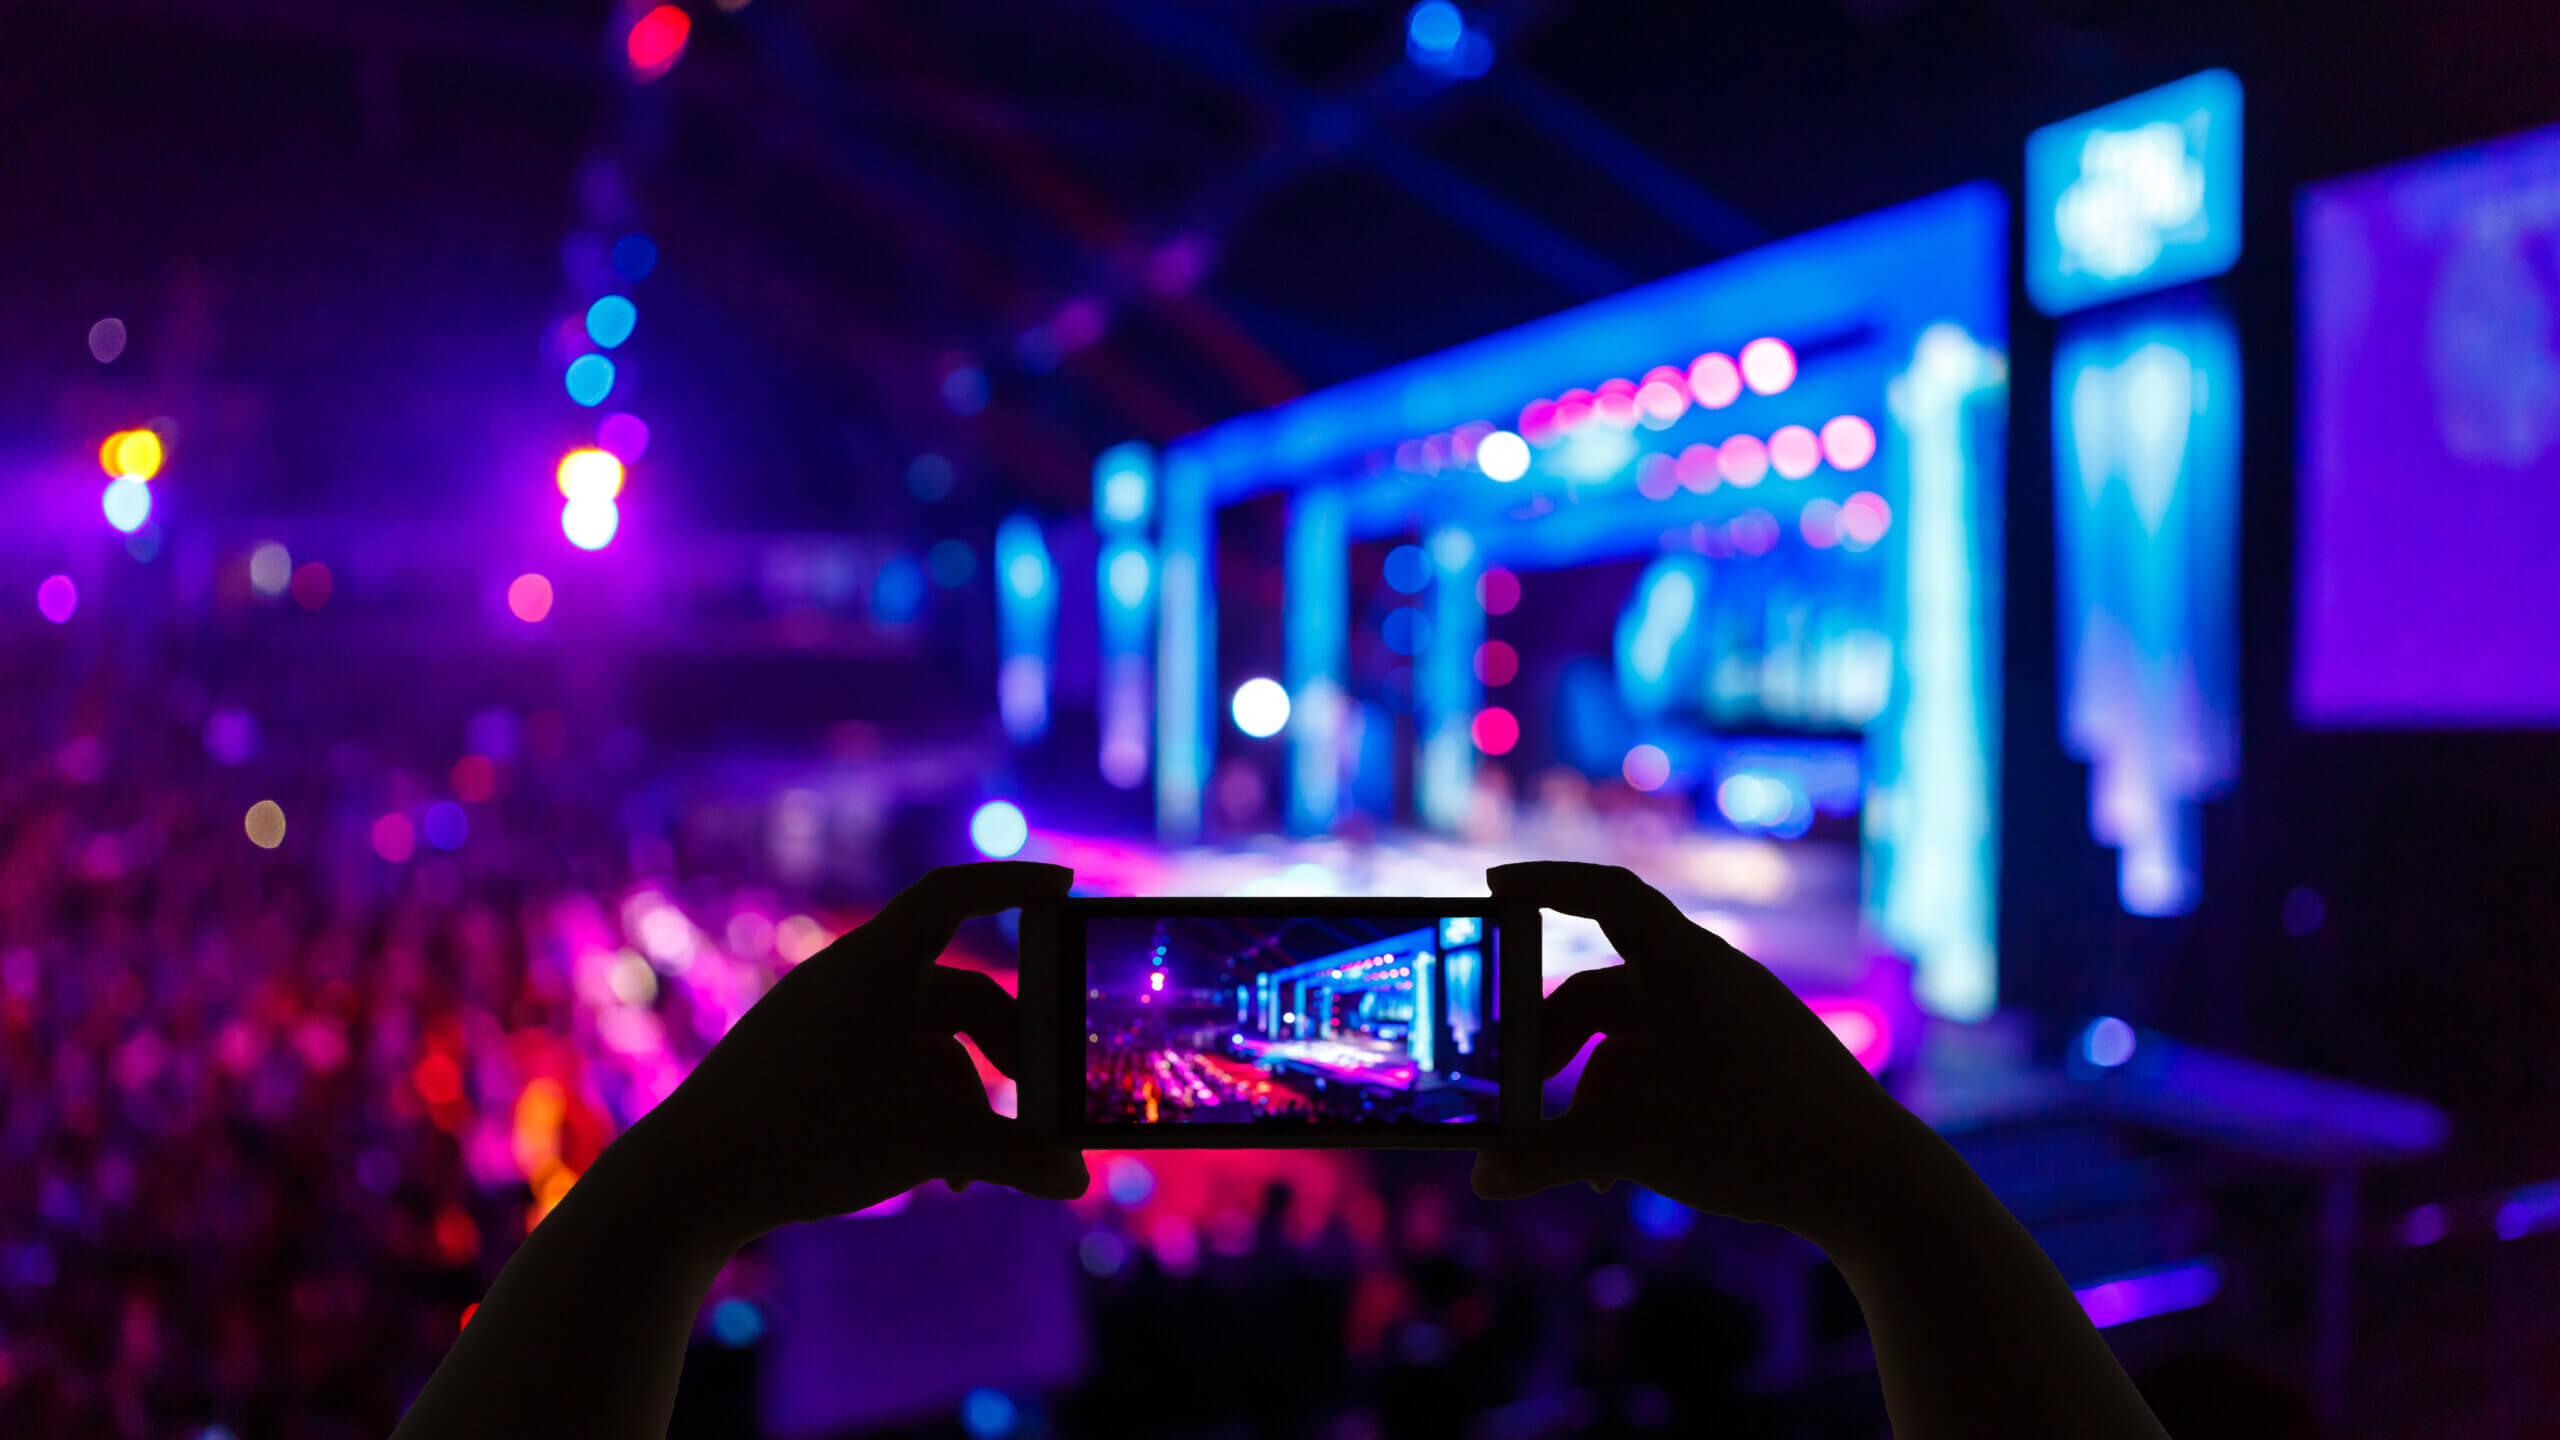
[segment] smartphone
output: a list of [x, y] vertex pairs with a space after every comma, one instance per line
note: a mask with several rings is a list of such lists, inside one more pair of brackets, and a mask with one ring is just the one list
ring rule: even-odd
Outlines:
[[1022, 912], [1019, 993], [1025, 1026], [1017, 1114], [1086, 1148], [1472, 1148], [1539, 1119], [1536, 1025], [1541, 961], [1538, 912], [1482, 899], [1235, 898], [1071, 899]]

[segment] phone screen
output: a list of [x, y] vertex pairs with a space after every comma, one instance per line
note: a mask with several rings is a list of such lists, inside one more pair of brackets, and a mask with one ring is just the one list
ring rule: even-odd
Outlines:
[[1082, 1122], [1087, 1128], [1249, 1127], [1259, 1131], [1339, 1131], [1498, 1124], [1501, 1118], [1502, 935], [1497, 916], [1456, 903], [1437, 910], [1301, 913], [1089, 913], [1081, 916], [1084, 1066]]

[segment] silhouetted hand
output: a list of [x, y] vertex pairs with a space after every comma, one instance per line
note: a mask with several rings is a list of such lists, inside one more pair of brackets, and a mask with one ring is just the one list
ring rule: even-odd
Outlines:
[[991, 1111], [975, 1066], [954, 1035], [965, 1033], [1000, 1071], [1018, 1073], [1020, 1025], [1016, 1002], [989, 975], [935, 964], [963, 920], [1066, 895], [1073, 872], [1043, 863], [1003, 862], [938, 868], [896, 896], [877, 916], [788, 972], [716, 1045], [675, 1093], [643, 1121], [652, 1149], [683, 1170], [705, 1198], [710, 1223], [741, 1241], [783, 1224], [845, 1214], [938, 1178], [958, 1189], [983, 1180], [1047, 1198], [1073, 1198], [1090, 1183], [1080, 1153], [1071, 1146], [1038, 1139], [1019, 1122]]
[[1704, 1211], [1786, 1227], [1823, 1249], [1858, 1300], [1875, 1353], [1893, 1435], [1908, 1440], [1987, 1436], [2071, 1436], [2078, 1440], [2168, 1440], [2059, 1271], [1957, 1151], [1887, 1093], [1805, 1005], [1766, 969], [1699, 925], [1623, 868], [1535, 861], [1489, 871], [1493, 896], [1597, 920], [1625, 964], [1570, 976], [1543, 1005], [1541, 1050], [1551, 1076], [1598, 1033], [1567, 1112], [1508, 1144], [1480, 1152], [1474, 1177], [1479, 1194], [1501, 1199], [1580, 1179], [1602, 1188], [1623, 1177]]
[[404, 1417], [395, 1440], [461, 1440], [492, 1435], [664, 1436], [688, 1335], [713, 1282], [740, 1245], [777, 1226], [859, 1210], [935, 1178], [959, 1188], [983, 1179], [1054, 1199], [1081, 1195], [1089, 1180], [1078, 1152], [991, 1111], [975, 1067], [955, 1035], [966, 1033], [1009, 1074], [1018, 1063], [1017, 1005], [990, 977], [935, 964], [963, 919], [1066, 895], [1072, 874], [1059, 866], [1009, 863], [940, 868], [899, 894], [872, 920], [787, 973], [710, 1052], [677, 1091], [608, 1147], [508, 1262], [455, 1345]]
[[1517, 1143], [1483, 1151], [1474, 1172], [1476, 1189], [1488, 1198], [1510, 1198], [1576, 1180], [1604, 1189], [1622, 1177], [1711, 1213], [1802, 1229], [1862, 1175], [1878, 1143], [1911, 1119], [1804, 1003], [1761, 964], [1687, 918], [1669, 899], [1623, 868], [1563, 862], [1533, 862], [1496, 867], [1487, 873], [1494, 897], [1597, 920], [1625, 964], [1571, 975], [1544, 1003], [1541, 1026], [1544, 1073], [1558, 1073], [1596, 1034], [1603, 1035], [1580, 1075], [1568, 1110]]

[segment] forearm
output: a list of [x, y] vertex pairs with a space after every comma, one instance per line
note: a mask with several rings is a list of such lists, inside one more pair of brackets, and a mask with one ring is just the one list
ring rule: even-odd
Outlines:
[[1951, 1145], [1906, 1113], [1887, 1127], [1874, 1183], [1858, 1187], [1861, 1198], [1799, 1231], [1825, 1251], [1845, 1278], [1865, 1314], [1896, 1440], [1931, 1440], [1959, 1436], [2070, 1436], [2077, 1440], [2167, 1440], [2164, 1431], [2050, 1259]]
[[696, 1315], [735, 1244], [701, 1227], [696, 1209], [649, 1149], [649, 1138], [636, 1128], [608, 1149], [517, 1250], [396, 1430], [394, 1440], [457, 1440], [494, 1435], [663, 1438], [668, 1425], [684, 1354]]

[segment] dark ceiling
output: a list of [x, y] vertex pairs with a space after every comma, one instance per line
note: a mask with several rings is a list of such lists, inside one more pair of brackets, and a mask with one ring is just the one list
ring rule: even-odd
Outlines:
[[[1781, 235], [1982, 175], [2008, 182], [2031, 126], [2211, 63], [2234, 66], [2249, 84], [2256, 174], [2300, 179], [2560, 115], [2560, 7], [2453, 0], [2423, 5], [2081, 0], [1781, 0], [1679, 4], [1499, 0], [1468, 11], [1497, 47], [1489, 74], [1442, 83], [1405, 60], [1403, 3], [1140, 0], [695, 3], [689, 51], [657, 84], [631, 85], [614, 50], [627, 20], [590, 1], [494, 0], [404, 9], [318, 0], [89, 0], [0, 7], [9, 264], [0, 274], [0, 413], [22, 428], [82, 428], [141, 386], [188, 394], [244, 437], [219, 489], [243, 506], [309, 508], [344, 496], [348, 453], [379, 448], [401, 491], [449, 497], [483, 454], [537, 464], [565, 423], [535, 339], [574, 303], [557, 258], [580, 217], [581, 167], [615, 165], [667, 258], [632, 358], [693, 439], [688, 483], [713, 521], [883, 523], [909, 456], [938, 449], [990, 491], [1072, 506], [1097, 448], [1132, 435], [1157, 439]], [[105, 313], [136, 315], [134, 357], [110, 386], [76, 342]], [[963, 363], [987, 374], [992, 403], [964, 418], [942, 401], [944, 376]]]

